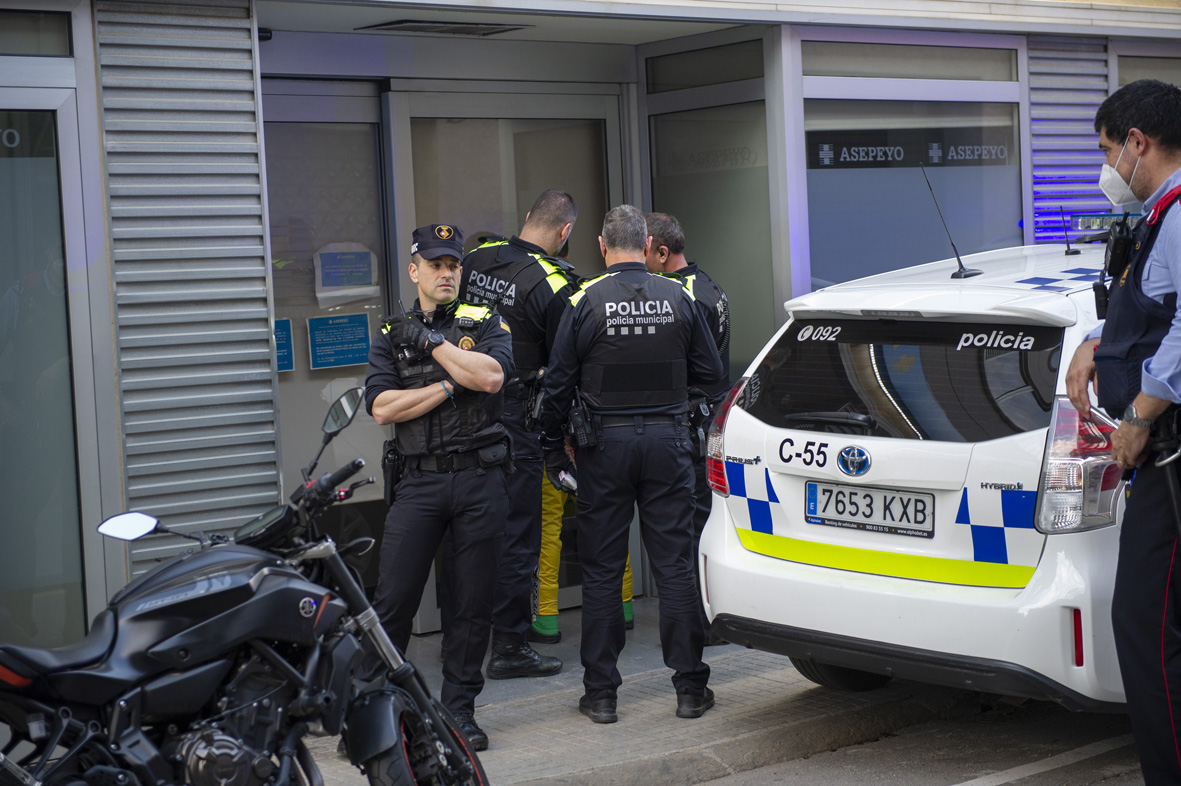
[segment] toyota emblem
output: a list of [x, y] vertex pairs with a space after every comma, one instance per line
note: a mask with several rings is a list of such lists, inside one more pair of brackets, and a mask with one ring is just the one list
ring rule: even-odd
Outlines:
[[840, 471], [849, 476], [860, 476], [865, 474], [869, 469], [871, 462], [870, 456], [865, 449], [855, 446], [847, 446], [840, 451], [837, 458], [837, 464]]

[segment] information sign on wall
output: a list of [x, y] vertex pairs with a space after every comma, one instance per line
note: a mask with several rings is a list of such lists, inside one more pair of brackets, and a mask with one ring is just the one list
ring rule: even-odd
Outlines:
[[310, 368], [315, 369], [367, 364], [370, 340], [368, 318], [366, 313], [307, 318], [308, 328], [310, 360]]
[[277, 372], [293, 371], [292, 327], [290, 319], [275, 320], [274, 337], [275, 335]]

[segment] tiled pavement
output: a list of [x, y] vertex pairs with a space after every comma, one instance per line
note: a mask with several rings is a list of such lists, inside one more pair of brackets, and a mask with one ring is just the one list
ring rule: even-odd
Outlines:
[[[564, 612], [560, 618], [567, 641], [553, 647], [538, 646], [539, 650], [565, 658], [567, 668], [555, 678], [490, 681], [478, 701], [477, 720], [491, 738], [491, 748], [480, 756], [492, 784], [592, 784], [596, 786], [661, 783], [690, 784], [875, 738], [950, 710], [959, 693], [900, 681], [868, 693], [841, 693], [820, 688], [800, 676], [786, 658], [730, 645], [706, 649], [717, 705], [698, 720], [677, 719], [670, 670], [662, 666], [656, 632], [656, 601], [636, 600], [637, 624], [619, 665], [625, 681], [619, 692], [619, 723], [595, 725], [577, 711], [577, 701], [582, 692], [577, 650], [578, 612]], [[310, 740], [312, 752], [323, 771], [326, 786], [365, 786], [364, 776], [336, 752], [336, 738]], [[437, 693], [439, 677], [438, 635], [412, 641], [409, 654]]]

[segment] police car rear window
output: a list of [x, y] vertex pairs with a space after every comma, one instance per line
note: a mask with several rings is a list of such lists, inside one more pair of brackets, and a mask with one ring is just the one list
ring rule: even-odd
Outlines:
[[737, 405], [769, 426], [909, 439], [973, 442], [999, 438], [1048, 426], [1062, 350], [1063, 329], [1039, 326], [926, 322], [891, 320], [817, 320], [797, 320], [784, 332], [756, 370]]

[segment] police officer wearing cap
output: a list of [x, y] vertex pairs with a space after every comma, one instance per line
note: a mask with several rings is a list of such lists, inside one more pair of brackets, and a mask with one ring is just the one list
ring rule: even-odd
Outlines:
[[526, 641], [532, 620], [533, 573], [538, 563], [541, 540], [541, 485], [543, 477], [539, 429], [528, 411], [538, 395], [552, 340], [572, 290], [568, 262], [555, 256], [568, 239], [577, 217], [577, 206], [571, 194], [553, 189], [541, 193], [527, 214], [520, 235], [506, 240], [496, 237], [476, 248], [464, 258], [460, 297], [494, 306], [511, 328], [516, 377], [506, 385], [504, 423], [513, 439], [515, 470], [508, 478], [510, 496], [493, 610], [492, 654], [485, 670], [491, 679], [556, 675], [564, 666], [560, 658], [538, 654]]
[[[676, 280], [647, 272], [644, 261], [650, 242], [643, 214], [631, 205], [620, 205], [606, 214], [599, 243], [608, 271], [581, 284], [561, 322], [550, 357], [542, 421], [547, 475], [554, 476], [565, 460], [564, 426], [569, 418], [575, 425], [579, 554], [583, 573], [581, 654], [585, 691], [578, 708], [596, 723], [615, 723], [617, 689], [622, 681], [616, 664], [626, 638], [620, 594], [633, 510], [638, 504], [642, 534], [659, 594], [659, 629], [665, 663], [674, 670], [678, 718], [697, 718], [714, 705], [713, 693], [707, 686], [710, 668], [701, 660], [705, 635], [692, 568], [693, 450], [688, 423], [688, 386], [715, 386], [723, 374], [717, 349], [690, 293]], [[577, 423], [589, 422], [592, 434], [583, 434]]]
[[456, 580], [449, 588], [453, 605], [449, 645], [444, 659], [441, 698], [477, 751], [487, 748], [488, 738], [474, 720], [474, 701], [483, 686], [482, 661], [487, 650], [500, 541], [507, 509], [506, 462], [510, 460], [507, 434], [501, 420], [503, 405], [502, 386], [514, 373], [510, 330], [492, 307], [465, 303], [457, 298], [464, 235], [453, 225], [438, 224], [415, 229], [409, 275], [419, 294], [410, 312], [386, 319], [371, 349], [365, 389], [366, 407], [380, 425], [395, 424], [395, 442], [405, 467], [393, 490], [393, 502], [385, 523], [375, 607], [394, 644], [404, 651], [434, 558], [445, 533], [452, 539]]
[[[681, 225], [675, 217], [665, 213], [648, 213], [646, 219], [648, 232], [652, 239], [645, 261], [650, 272], [677, 276], [693, 296], [718, 350], [722, 364], [723, 376], [716, 384], [690, 390], [691, 422], [698, 442], [694, 464], [695, 480], [695, 502], [692, 527], [694, 539], [693, 567], [699, 583], [699, 540], [712, 508], [713, 492], [708, 483], [704, 446], [713, 416], [729, 389], [729, 373], [730, 315], [727, 295], [719, 284], [693, 262], [689, 262], [684, 254], [685, 240]], [[702, 604], [701, 615], [708, 634], [709, 624]], [[707, 636], [707, 644], [725, 643]]]
[[1093, 380], [1099, 406], [1123, 421], [1111, 436], [1112, 458], [1127, 471], [1136, 468], [1128, 486], [1111, 607], [1116, 649], [1145, 784], [1181, 784], [1181, 579], [1178, 528], [1181, 523], [1181, 488], [1177, 462], [1158, 467], [1157, 460], [1176, 452], [1177, 403], [1181, 403], [1181, 310], [1177, 301], [1181, 285], [1181, 126], [1181, 89], [1155, 80], [1140, 80], [1120, 88], [1100, 105], [1094, 123], [1106, 160], [1098, 185], [1115, 207], [1143, 201], [1145, 216], [1136, 227], [1125, 258], [1115, 250], [1122, 244], [1110, 239], [1110, 292], [1097, 291], [1099, 307], [1107, 294], [1106, 315], [1100, 337], [1085, 341], [1074, 355], [1066, 377], [1069, 399], [1085, 418], [1090, 412], [1088, 386]]

